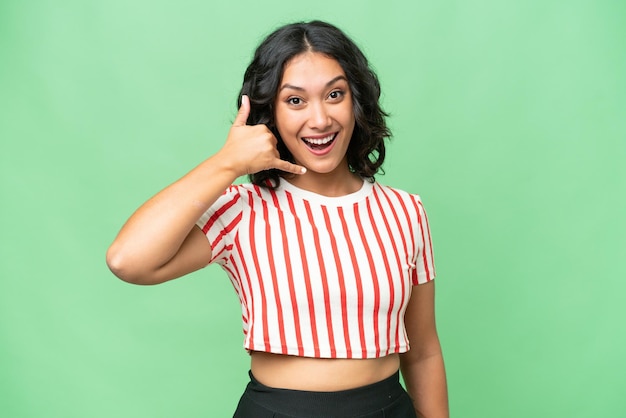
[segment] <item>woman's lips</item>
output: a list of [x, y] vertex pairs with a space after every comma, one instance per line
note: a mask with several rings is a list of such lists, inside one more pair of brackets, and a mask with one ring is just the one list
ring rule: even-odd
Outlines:
[[324, 135], [319, 135], [306, 137], [302, 137], [303, 141], [311, 152], [316, 155], [323, 155], [327, 153], [331, 150], [337, 136], [337, 132], [332, 133]]

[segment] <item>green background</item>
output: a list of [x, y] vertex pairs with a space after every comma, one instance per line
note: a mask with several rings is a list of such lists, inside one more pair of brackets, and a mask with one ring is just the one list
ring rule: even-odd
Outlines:
[[133, 286], [117, 280], [106, 268], [103, 254], [124, 221], [143, 201], [221, 147], [234, 116], [236, 96], [247, 64], [260, 38], [282, 23], [319, 17], [339, 25], [361, 45], [379, 74], [393, 135], [381, 182], [421, 194], [429, 214], [438, 268], [437, 317], [448, 373], [452, 417], [626, 417], [625, 243], [626, 229], [626, 4], [621, 0], [327, 1], [239, 1], [5, 0], [0, 3], [0, 241], [0, 416], [9, 418], [32, 417], [230, 417], [247, 379], [248, 359], [243, 349], [238, 301], [224, 273], [216, 266], [154, 288]]

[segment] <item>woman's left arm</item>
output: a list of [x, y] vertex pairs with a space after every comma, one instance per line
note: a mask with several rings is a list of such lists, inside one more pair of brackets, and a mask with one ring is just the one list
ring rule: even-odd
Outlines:
[[409, 394], [412, 399], [418, 418], [449, 418], [449, 413], [446, 378], [442, 352], [436, 328], [434, 303], [435, 295], [433, 281], [427, 283], [413, 286], [412, 293], [405, 315], [405, 323], [410, 345], [410, 350], [400, 355], [402, 375]]

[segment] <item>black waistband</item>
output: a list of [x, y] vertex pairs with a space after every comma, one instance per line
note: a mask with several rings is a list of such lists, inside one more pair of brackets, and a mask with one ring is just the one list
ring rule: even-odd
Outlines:
[[300, 415], [305, 416], [312, 413], [322, 416], [326, 415], [353, 416], [379, 410], [389, 405], [405, 394], [404, 390], [399, 381], [399, 371], [385, 379], [369, 385], [352, 389], [332, 392], [306, 391], [274, 388], [263, 385], [255, 379], [251, 372], [249, 372], [251, 380], [246, 389], [244, 396], [249, 396], [251, 400], [264, 407], [283, 414]]

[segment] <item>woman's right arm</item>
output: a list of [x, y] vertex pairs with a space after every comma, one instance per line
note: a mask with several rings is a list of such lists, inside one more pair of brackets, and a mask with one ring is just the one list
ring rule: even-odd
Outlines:
[[211, 258], [211, 247], [203, 233], [195, 224], [200, 217], [239, 176], [273, 168], [296, 174], [303, 174], [304, 168], [280, 159], [276, 146], [276, 139], [265, 125], [246, 126], [250, 108], [249, 99], [243, 95], [241, 107], [224, 145], [220, 151], [200, 164], [186, 175], [154, 196], [145, 203], [128, 219], [107, 251], [106, 260], [111, 271], [122, 280], [136, 284], [157, 284], [179, 277], [206, 266]]

